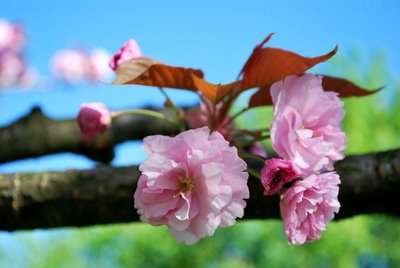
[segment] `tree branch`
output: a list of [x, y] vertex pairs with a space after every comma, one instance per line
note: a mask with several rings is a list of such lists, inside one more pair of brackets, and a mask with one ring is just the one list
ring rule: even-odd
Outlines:
[[[22, 229], [45, 228], [68, 226], [84, 226], [108, 223], [136, 221], [139, 219], [133, 207], [133, 195], [139, 175], [138, 167], [124, 167], [114, 168], [107, 166], [101, 166], [91, 170], [57, 172], [0, 174], [0, 229], [9, 231]], [[347, 157], [336, 164], [335, 168], [341, 177], [342, 183], [340, 189], [339, 199], [341, 203], [341, 210], [335, 218], [339, 219], [361, 214], [380, 213], [400, 217], [399, 199], [400, 195], [400, 149], [386, 152]], [[245, 211], [245, 219], [256, 219], [279, 218], [278, 197], [264, 197], [262, 186], [256, 178], [250, 178], [249, 183], [251, 195]]]
[[[139, 140], [149, 135], [159, 134], [170, 135], [178, 133], [175, 125], [149, 116], [137, 114], [132, 114], [122, 115], [114, 118], [111, 127], [105, 135], [106, 137], [102, 140], [86, 144], [81, 140], [78, 126], [75, 119], [63, 120], [53, 120], [45, 116], [39, 107], [34, 107], [30, 113], [8, 126], [0, 128], [0, 146], [1, 150], [0, 159], [0, 163], [50, 154], [64, 152], [71, 152], [84, 155], [96, 161], [107, 163], [113, 159], [114, 155], [114, 146], [128, 140]], [[168, 116], [171, 116], [171, 109], [158, 110]]]

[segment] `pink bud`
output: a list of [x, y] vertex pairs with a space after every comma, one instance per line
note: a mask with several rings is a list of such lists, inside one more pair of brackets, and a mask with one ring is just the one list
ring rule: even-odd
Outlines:
[[142, 56], [142, 54], [140, 48], [134, 39], [130, 39], [121, 47], [119, 51], [114, 54], [109, 63], [109, 67], [113, 70], [116, 71], [121, 64], [126, 61], [128, 61], [134, 58], [138, 58]]
[[264, 191], [264, 195], [272, 195], [280, 191], [283, 185], [290, 182], [298, 177], [301, 173], [300, 169], [295, 165], [295, 163], [289, 160], [285, 160], [277, 158], [273, 158], [265, 161], [265, 164], [261, 171], [261, 181], [265, 189]]
[[83, 103], [80, 110], [78, 115], [77, 120], [81, 133], [81, 138], [85, 141], [90, 141], [96, 138], [98, 135], [102, 134], [105, 130], [109, 128], [111, 124], [111, 113], [107, 107], [102, 103]]

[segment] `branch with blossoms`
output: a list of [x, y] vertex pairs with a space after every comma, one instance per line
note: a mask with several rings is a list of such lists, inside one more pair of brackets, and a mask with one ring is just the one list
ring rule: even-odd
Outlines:
[[[289, 243], [298, 245], [319, 239], [341, 206], [338, 200], [340, 177], [334, 169], [334, 162], [343, 159], [346, 145], [346, 136], [340, 126], [344, 115], [343, 104], [339, 97], [364, 96], [375, 92], [365, 90], [344, 79], [313, 74], [305, 72], [312, 67], [331, 58], [337, 52], [337, 47], [325, 55], [309, 58], [289, 51], [263, 46], [272, 38], [271, 33], [254, 50], [240, 72], [239, 79], [227, 84], [214, 84], [206, 81], [201, 70], [166, 65], [152, 58], [143, 57], [136, 43], [131, 39], [111, 59], [110, 66], [117, 73], [113, 84], [120, 85], [130, 84], [159, 87], [166, 98], [167, 105], [177, 112], [174, 117], [164, 119], [179, 126], [180, 133], [174, 137], [159, 135], [144, 137], [144, 149], [149, 157], [138, 167], [141, 172], [134, 196], [134, 205], [142, 221], [156, 226], [166, 225], [175, 239], [190, 245], [207, 236], [212, 236], [217, 228], [232, 226], [238, 218], [243, 218], [247, 199], [251, 199], [248, 179], [250, 174], [261, 181], [259, 187], [264, 189], [265, 199], [270, 195], [279, 196], [279, 208]], [[82, 139], [88, 141], [97, 139], [112, 124], [112, 113], [99, 103], [83, 104], [78, 118]], [[235, 126], [235, 118], [253, 107], [273, 105], [274, 115], [270, 130], [254, 131], [239, 129]], [[188, 90], [197, 94], [201, 100], [200, 109], [189, 115], [176, 106], [164, 91], [164, 87]], [[241, 93], [252, 88], [260, 88], [250, 99], [249, 106], [235, 115], [228, 115], [232, 105]], [[267, 159], [265, 153], [254, 153], [253, 149], [261, 140], [269, 138], [278, 158]], [[258, 170], [246, 164], [247, 157], [259, 162], [262, 167]], [[160, 119], [161, 115], [153, 114]]]
[[[110, 223], [130, 222], [139, 220], [139, 215], [132, 209], [133, 203], [132, 196], [135, 191], [140, 173], [137, 166], [127, 167], [111, 167], [106, 165], [87, 170], [71, 170], [60, 172], [21, 173], [9, 174], [0, 174], [0, 230], [10, 231], [26, 229], [63, 227], [68, 226], [86, 226]], [[363, 214], [379, 213], [396, 217], [400, 217], [398, 206], [400, 194], [400, 149], [389, 151], [348, 157], [335, 163], [335, 169], [340, 176], [341, 181], [339, 197], [341, 208], [334, 219], [341, 219]], [[268, 219], [280, 217], [279, 204], [279, 197], [276, 195], [266, 198], [264, 194], [265, 189], [261, 185], [257, 178], [250, 176], [248, 182], [250, 197], [246, 202], [243, 219]], [[248, 165], [256, 169], [263, 165], [259, 162], [248, 162]]]
[[[117, 74], [114, 84], [133, 84], [159, 87], [161, 92], [166, 98], [166, 113], [143, 109], [112, 112], [102, 103], [84, 103], [78, 116], [78, 122], [81, 133], [79, 141], [78, 127], [70, 128], [72, 121], [67, 121], [64, 130], [70, 135], [56, 139], [59, 128], [45, 128], [51, 120], [45, 120], [37, 133], [54, 133], [50, 136], [41, 135], [44, 141], [41, 147], [51, 148], [50, 152], [58, 152], [54, 145], [64, 142], [61, 150], [84, 153], [96, 160], [110, 162], [113, 146], [130, 135], [131, 129], [118, 127], [123, 118], [146, 118], [141, 129], [151, 129], [140, 137], [155, 134], [179, 135], [174, 137], [157, 135], [144, 138], [144, 146], [149, 157], [138, 167], [141, 173], [135, 189], [135, 206], [142, 221], [155, 225], [167, 225], [176, 240], [192, 244], [204, 237], [213, 235], [217, 227], [233, 226], [237, 218], [252, 218], [265, 208], [283, 217], [288, 241], [294, 245], [318, 239], [330, 220], [339, 212], [338, 192], [340, 182], [344, 186], [346, 181], [333, 170], [334, 162], [344, 158], [345, 135], [339, 126], [344, 115], [343, 106], [339, 97], [364, 96], [375, 92], [365, 90], [347, 80], [327, 76], [304, 73], [310, 68], [331, 58], [336, 52], [337, 48], [322, 56], [309, 58], [282, 49], [263, 47], [273, 35], [269, 35], [253, 52], [241, 70], [239, 79], [227, 84], [213, 84], [205, 80], [201, 70], [166, 65], [154, 59], [143, 57], [139, 48], [133, 40], [126, 43], [110, 62], [110, 66]], [[274, 117], [269, 130], [252, 131], [236, 128], [235, 119], [252, 108], [264, 105], [274, 105]], [[11, 217], [3, 223], [14, 225], [22, 215], [20, 207], [28, 203], [20, 193], [21, 177], [3, 176], [0, 180], [7, 185], [4, 212]], [[198, 94], [201, 101], [200, 107], [188, 110], [177, 107], [164, 91], [164, 87], [188, 90]], [[250, 88], [258, 88], [251, 98], [248, 107], [233, 115], [229, 113], [232, 105], [239, 95]], [[10, 128], [1, 129], [1, 136], [10, 142], [17, 141], [16, 136], [32, 125], [22, 120]], [[278, 158], [268, 159], [259, 142], [269, 137]], [[78, 181], [73, 180], [73, 192], [68, 192], [67, 200], [88, 198], [77, 185]], [[46, 189], [50, 178], [46, 175], [39, 181], [38, 189]], [[96, 198], [107, 192], [100, 182], [93, 180], [99, 185], [95, 192]], [[341, 211], [351, 207], [351, 202], [344, 202]], [[258, 202], [254, 214], [248, 208], [254, 208], [254, 199]], [[159, 130], [162, 121], [168, 131]], [[344, 187], [344, 192], [358, 187]], [[50, 218], [51, 226], [58, 226]], [[51, 204], [44, 211], [51, 210]], [[108, 222], [99, 219], [97, 223]], [[70, 144], [69, 136], [74, 136]]]
[[[0, 128], [0, 148], [2, 148], [0, 155], [0, 163], [4, 163], [12, 161], [58, 153], [69, 152], [85, 156], [94, 161], [105, 163], [109, 163], [114, 157], [114, 147], [119, 144], [131, 140], [140, 140], [149, 135], [161, 134], [168, 135], [173, 135], [178, 133], [177, 126], [160, 119], [156, 119], [145, 114], [136, 113], [124, 114], [113, 113], [112, 125], [97, 139], [87, 142], [81, 139], [78, 125], [75, 119], [55, 120], [45, 115], [40, 108], [35, 107], [25, 116], [7, 126]], [[172, 112], [168, 109], [151, 109], [153, 112], [162, 114], [165, 117], [170, 117]], [[148, 124], [150, 119], [153, 124]], [[146, 110], [151, 110], [147, 106]]]

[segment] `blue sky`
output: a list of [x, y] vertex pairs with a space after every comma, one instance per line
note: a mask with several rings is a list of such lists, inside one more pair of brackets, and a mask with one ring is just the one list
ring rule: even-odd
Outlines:
[[[400, 71], [400, 38], [398, 34], [400, 2], [396, 1], [234, 1], [167, 1], [160, 0], [140, 1], [49, 1], [28, 1], [14, 0], [1, 3], [0, 16], [9, 20], [23, 22], [28, 36], [28, 58], [30, 63], [38, 68], [39, 74], [44, 77], [49, 77], [48, 63], [53, 53], [62, 48], [81, 45], [89, 49], [99, 46], [113, 52], [130, 37], [136, 39], [145, 55], [155, 58], [172, 65], [200, 68], [204, 71], [208, 80], [215, 83], [224, 83], [234, 80], [242, 66], [254, 47], [270, 32], [276, 32], [269, 45], [294, 51], [306, 56], [316, 56], [327, 52], [339, 43], [339, 54], [345, 54], [353, 48], [359, 48], [367, 56], [378, 50], [383, 51], [388, 59], [389, 68], [398, 75]], [[50, 90], [45, 92], [38, 90], [24, 93], [15, 91], [0, 92], [0, 126], [4, 126], [26, 113], [35, 105], [40, 106], [46, 114], [54, 118], [70, 118], [76, 115], [81, 102], [102, 101], [113, 109], [122, 109], [128, 107], [139, 107], [144, 104], [160, 105], [164, 101], [156, 89], [137, 87], [118, 87], [99, 84], [95, 85], [84, 85], [72, 88], [58, 83], [48, 81], [38, 88]], [[94, 164], [87, 159], [67, 154], [56, 156], [49, 156], [37, 159], [20, 161], [0, 166], [0, 172], [31, 171], [51, 169], [80, 168], [90, 167]], [[118, 165], [136, 163], [144, 156], [137, 141], [118, 147], [117, 158], [113, 163]], [[196, 102], [194, 94], [171, 90], [172, 97], [180, 104]]]

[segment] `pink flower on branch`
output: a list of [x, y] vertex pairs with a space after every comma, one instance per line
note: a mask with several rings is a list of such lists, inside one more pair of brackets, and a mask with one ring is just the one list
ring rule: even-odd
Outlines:
[[89, 141], [94, 140], [97, 136], [101, 134], [109, 128], [111, 124], [112, 117], [111, 113], [107, 107], [103, 103], [99, 103], [93, 102], [95, 103], [83, 103], [80, 110], [78, 115], [77, 120], [81, 133], [81, 138], [85, 141]]
[[137, 188], [134, 196], [135, 200], [135, 207], [140, 215], [142, 221], [155, 225], [167, 225], [177, 241], [183, 241], [188, 245], [196, 243], [200, 239], [206, 236], [212, 236], [218, 226], [225, 227], [233, 225], [237, 217], [242, 217], [247, 203], [243, 200], [249, 198], [249, 190], [247, 184], [248, 175], [245, 171], [247, 165], [238, 155], [235, 147], [230, 147], [228, 143], [219, 132], [211, 133], [207, 126], [199, 129], [189, 130], [181, 133], [174, 137], [170, 137], [158, 135], [146, 137], [144, 141], [144, 147], [149, 157], [139, 166], [142, 174], [139, 179]]
[[271, 94], [274, 106], [274, 117], [270, 132], [272, 145], [275, 151], [283, 158], [292, 160], [304, 173], [310, 174], [319, 171], [324, 168], [331, 170], [333, 169], [333, 161], [339, 160], [345, 158], [343, 153], [346, 143], [346, 138], [345, 134], [341, 129], [340, 124], [344, 116], [343, 104], [336, 94], [338, 93], [324, 91], [322, 87], [322, 77], [310, 74], [306, 74], [301, 76], [289, 76], [283, 80], [273, 84], [271, 88]]
[[285, 227], [286, 236], [290, 244], [294, 244], [298, 245], [319, 239], [322, 231], [326, 229], [328, 222], [334, 218], [334, 213], [338, 213], [340, 206], [338, 199], [339, 186], [340, 182], [339, 175], [334, 172], [330, 172], [316, 175], [314, 173], [303, 180], [296, 182], [282, 195], [280, 205], [281, 212]]
[[266, 160], [264, 166], [261, 171], [261, 181], [264, 188], [264, 195], [271, 195], [275, 194], [281, 190], [283, 185], [290, 182], [299, 177], [301, 172], [299, 168], [292, 161], [275, 158], [271, 158], [273, 159]]
[[134, 58], [138, 58], [142, 56], [142, 54], [140, 48], [134, 39], [130, 39], [115, 53], [109, 62], [109, 66], [112, 70], [116, 71], [121, 64], [126, 61], [128, 61]]

